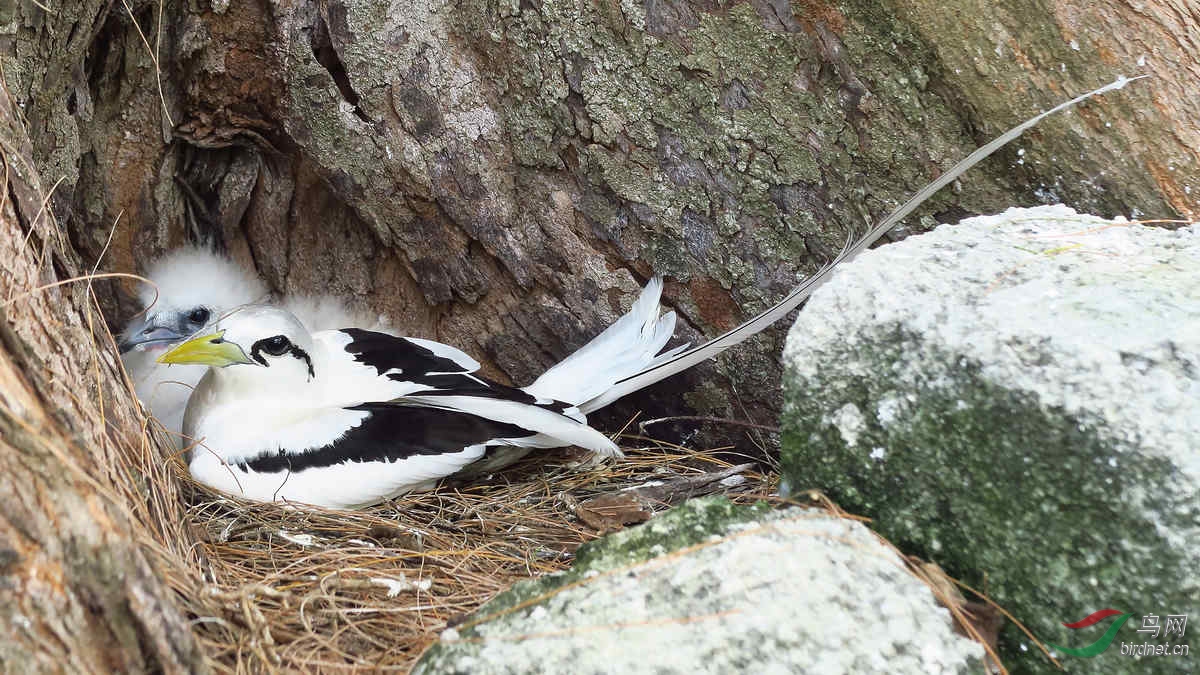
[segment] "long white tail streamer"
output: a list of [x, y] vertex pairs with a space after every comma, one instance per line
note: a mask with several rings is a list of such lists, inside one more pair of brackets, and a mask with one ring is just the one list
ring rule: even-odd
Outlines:
[[973, 152], [931, 183], [917, 192], [905, 203], [881, 221], [864, 235], [844, 248], [837, 257], [803, 282], [779, 303], [750, 320], [705, 344], [681, 352], [668, 359], [657, 360], [642, 371], [621, 380], [601, 394], [578, 406], [585, 414], [603, 407], [618, 399], [687, 369], [760, 332], [804, 303], [818, 287], [827, 281], [838, 266], [853, 259], [934, 194], [991, 154], [1046, 118], [1092, 97], [1123, 88], [1127, 83], [1150, 76], [1142, 75], [1134, 78], [1120, 77], [1112, 83], [1069, 100], [1020, 124]]

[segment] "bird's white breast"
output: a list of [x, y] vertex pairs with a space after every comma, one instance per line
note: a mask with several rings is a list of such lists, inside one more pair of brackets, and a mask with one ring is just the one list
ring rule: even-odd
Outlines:
[[314, 380], [306, 385], [287, 390], [239, 389], [224, 385], [210, 370], [201, 380], [191, 398], [184, 421], [184, 435], [201, 442], [208, 453], [232, 463], [252, 460], [267, 453], [283, 450], [296, 453], [330, 444], [360, 423], [369, 413], [344, 408], [362, 401], [350, 400], [339, 404], [328, 404], [328, 393], [320, 380]]

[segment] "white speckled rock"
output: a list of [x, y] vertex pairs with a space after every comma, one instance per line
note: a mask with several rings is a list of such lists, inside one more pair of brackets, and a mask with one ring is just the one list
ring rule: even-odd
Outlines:
[[[1200, 614], [1200, 285], [1200, 227], [1171, 231], [1081, 215], [1059, 206], [1011, 210], [999, 216], [975, 218], [865, 253], [817, 292], [794, 325], [785, 350], [784, 479], [792, 489], [823, 488], [846, 509], [872, 516], [876, 528], [911, 552], [928, 556], [968, 582], [986, 583], [989, 593], [1046, 640], [1080, 647], [1101, 635], [1061, 627], [1105, 606], [1148, 614]], [[1180, 659], [1133, 660], [1116, 655], [1071, 661], [1072, 672], [1175, 672]], [[1003, 640], [1008, 663], [1038, 669], [1048, 664], [1013, 630]], [[1141, 641], [1132, 620], [1119, 638]]]
[[[778, 512], [733, 507], [722, 498], [693, 501], [640, 527], [609, 536], [582, 549], [576, 567], [566, 574], [521, 584], [482, 608], [477, 615], [494, 618], [466, 629], [448, 631], [420, 662], [413, 673], [552, 673], [757, 674], [894, 672], [899, 673], [979, 672], [983, 648], [953, 632], [949, 612], [937, 604], [928, 588], [907, 572], [901, 559], [858, 522], [832, 518], [818, 511], [795, 509]], [[536, 603], [522, 607], [524, 600], [540, 597]]]

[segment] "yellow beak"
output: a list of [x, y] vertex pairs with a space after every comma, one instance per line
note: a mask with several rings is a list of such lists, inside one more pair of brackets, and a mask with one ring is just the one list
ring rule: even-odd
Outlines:
[[218, 332], [192, 338], [179, 344], [160, 356], [156, 361], [166, 364], [192, 364], [222, 367], [237, 364], [250, 364], [254, 362], [247, 358], [243, 349], [235, 343], [224, 341], [224, 330]]

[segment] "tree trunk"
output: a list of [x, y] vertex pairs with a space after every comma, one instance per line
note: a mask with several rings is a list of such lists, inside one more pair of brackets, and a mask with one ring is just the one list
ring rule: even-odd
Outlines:
[[[423, 3], [327, 0], [284, 3], [164, 0], [95, 11], [73, 38], [87, 57], [57, 67], [56, 77], [8, 73], [17, 98], [32, 107], [39, 163], [48, 176], [64, 178], [53, 203], [88, 260], [97, 256], [118, 213], [124, 213], [106, 265], [129, 271], [186, 239], [213, 240], [259, 270], [278, 291], [329, 291], [385, 313], [407, 333], [454, 342], [483, 360], [492, 374], [525, 384], [616, 317], [640, 282], [654, 271], [670, 275], [666, 299], [682, 316], [681, 337], [695, 341], [736, 324], [779, 297], [842, 243], [989, 136], [1040, 109], [1120, 75], [1150, 70], [1157, 79], [1048, 123], [927, 206], [909, 228], [1017, 204], [1064, 201], [1088, 212], [1169, 217], [1200, 211], [1200, 193], [1187, 182], [1197, 175], [1200, 132], [1186, 111], [1195, 109], [1197, 9], [1181, 0], [1142, 3], [1009, 0], [958, 5], [921, 0], [850, 0], [838, 6], [805, 1], [597, 3], [464, 1]], [[772, 422], [776, 409], [780, 330], [618, 409], [618, 416], [640, 408], [657, 415], [686, 410]], [[26, 3], [16, 13], [29, 24], [46, 17]], [[104, 306], [117, 318], [134, 308], [109, 297]]]
[[42, 189], [18, 112], [6, 92], [0, 92], [0, 144], [6, 181], [0, 192], [0, 387], [0, 608], [0, 672], [197, 672], [207, 668], [158, 568], [149, 563], [150, 539], [134, 535], [152, 519], [146, 498], [154, 489], [133, 478], [130, 456], [145, 440], [119, 373], [111, 341], [85, 284], [30, 291], [61, 278], [76, 276], [80, 265], [50, 212], [43, 209]]
[[[10, 174], [3, 235], [6, 294], [92, 267], [115, 228], [104, 268], [138, 271], [155, 255], [187, 240], [212, 241], [257, 270], [279, 291], [327, 291], [387, 314], [406, 333], [453, 342], [482, 360], [491, 374], [523, 385], [618, 316], [642, 281], [655, 271], [670, 275], [666, 300], [682, 316], [680, 335], [694, 342], [737, 324], [777, 299], [845, 242], [978, 144], [1028, 115], [1121, 75], [1152, 71], [1156, 77], [1049, 121], [928, 204], [907, 229], [1015, 205], [1062, 201], [1084, 211], [1162, 218], [1200, 214], [1200, 132], [1192, 112], [1200, 107], [1200, 12], [1192, 0], [1012, 0], [947, 3], [930, 0], [803, 0], [591, 2], [549, 0], [388, 3], [381, 0], [184, 0], [54, 3], [21, 0], [0, 9], [3, 76], [29, 131], [31, 164], [19, 163], [16, 120], [10, 120], [4, 148]], [[110, 428], [126, 424], [127, 395], [115, 389], [111, 351], [90, 352], [88, 295], [72, 287], [39, 293], [7, 306], [5, 457], [25, 468], [2, 478], [0, 522], [17, 522], [19, 495], [53, 495], [33, 502], [45, 521], [21, 536], [49, 548], [54, 527], [101, 527], [112, 574], [128, 569], [123, 592], [80, 600], [83, 612], [117, 603], [134, 582], [140, 598], [162, 598], [128, 537], [128, 519], [91, 496], [104, 465], [77, 453], [104, 438], [91, 406], [103, 400]], [[597, 423], [611, 429], [636, 408], [655, 415], [696, 412], [774, 423], [783, 326], [716, 361], [637, 396]], [[175, 652], [127, 626], [146, 626], [143, 614], [105, 611], [103, 621], [88, 622], [97, 649], [123, 644], [141, 664], [187, 662], [191, 643], [172, 640]], [[96, 289], [109, 320], [122, 321], [133, 311], [126, 288], [100, 281]], [[80, 549], [35, 548], [14, 560], [80, 561]], [[30, 622], [68, 616], [30, 605]], [[53, 588], [62, 603], [79, 589], [65, 582]], [[52, 192], [46, 217], [37, 218], [42, 188]]]

